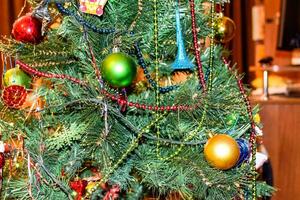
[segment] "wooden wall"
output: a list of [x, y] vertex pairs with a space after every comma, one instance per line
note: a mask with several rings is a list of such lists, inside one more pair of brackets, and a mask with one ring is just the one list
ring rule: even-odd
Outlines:
[[264, 142], [268, 152], [273, 170], [274, 184], [278, 191], [275, 194], [272, 200], [300, 200], [300, 158], [299, 154], [300, 146], [300, 99], [284, 99], [277, 101], [259, 102], [262, 107], [261, 115], [264, 126], [263, 130], [264, 132]]
[[258, 42], [254, 42], [254, 46], [253, 50], [254, 54], [254, 60], [250, 61], [249, 66], [258, 65], [259, 65], [258, 61], [263, 57], [270, 56], [274, 58], [274, 64], [281, 65], [290, 65], [291, 63], [291, 52], [287, 51], [283, 51], [277, 50], [277, 39], [279, 30], [280, 16], [281, 4], [281, 0], [254, 0], [252, 5], [254, 5], [263, 4], [265, 8], [265, 22], [264, 26], [265, 34], [265, 39], [262, 41]]

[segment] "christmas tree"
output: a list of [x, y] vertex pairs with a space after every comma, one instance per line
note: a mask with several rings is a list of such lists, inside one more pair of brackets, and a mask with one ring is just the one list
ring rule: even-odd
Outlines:
[[252, 109], [239, 75], [227, 59], [228, 52], [221, 45], [234, 37], [235, 22], [222, 15], [222, 7], [229, 0], [191, 0], [187, 1], [169, 0], [54, 0], [30, 1], [32, 12], [25, 14], [14, 23], [11, 37], [3, 38], [0, 45], [5, 67], [14, 67], [5, 71], [0, 109], [1, 153], [2, 190], [1, 199], [48, 199], [52, 200], [73, 199], [145, 199], [150, 197], [164, 199], [254, 199], [258, 197], [271, 195], [273, 188], [258, 180], [255, 165], [256, 139], [255, 128], [262, 125], [254, 118], [259, 109]]

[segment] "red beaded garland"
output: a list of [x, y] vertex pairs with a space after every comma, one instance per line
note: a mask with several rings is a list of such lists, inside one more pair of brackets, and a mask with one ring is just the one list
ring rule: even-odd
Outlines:
[[[255, 155], [256, 149], [255, 144], [256, 146], [256, 133], [255, 126], [256, 126], [253, 118], [252, 109], [249, 99], [246, 93], [241, 80], [238, 76], [238, 75], [234, 73], [238, 84], [239, 89], [243, 97], [247, 107], [248, 116], [249, 116], [251, 124], [251, 131], [249, 141], [253, 159], [255, 160]], [[253, 178], [253, 184], [252, 189], [253, 195], [253, 199], [256, 199], [256, 177], [255, 175], [251, 178]], [[230, 71], [232, 71], [232, 68], [224, 58], [223, 60], [224, 62], [227, 66]], [[257, 170], [255, 169], [255, 165], [254, 163], [252, 167], [253, 171]]]
[[198, 72], [200, 83], [201, 84], [204, 91], [206, 91], [206, 86], [204, 77], [203, 68], [201, 60], [201, 58], [198, 45], [197, 30], [196, 20], [195, 13], [195, 5], [194, 0], [190, 0], [190, 7], [192, 23], [192, 24], [193, 42], [195, 50], [195, 56], [198, 68]]
[[32, 75], [35, 75], [39, 77], [51, 78], [66, 79], [70, 80], [71, 81], [81, 85], [85, 85], [86, 87], [86, 83], [82, 81], [79, 79], [72, 77], [68, 75], [58, 74], [49, 73], [41, 72], [35, 69], [30, 67], [26, 64], [18, 60], [17, 62], [16, 60], [16, 64], [19, 64], [21, 69], [28, 73]]
[[[242, 95], [244, 100], [247, 107], [247, 111], [250, 119], [251, 125], [251, 132], [249, 141], [251, 146], [251, 150], [253, 149], [253, 145], [255, 145], [256, 134], [255, 127], [256, 126], [254, 121], [253, 119], [252, 108], [248, 97], [245, 90], [241, 79], [236, 75], [235, 75], [238, 85], [240, 91]], [[227, 59], [223, 59], [223, 61], [227, 66], [230, 71], [232, 71], [232, 67], [230, 66], [226, 60]]]

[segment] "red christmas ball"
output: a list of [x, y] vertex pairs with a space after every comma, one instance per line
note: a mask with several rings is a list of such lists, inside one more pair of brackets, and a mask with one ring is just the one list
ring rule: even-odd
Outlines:
[[29, 14], [26, 15], [21, 17], [14, 22], [12, 32], [13, 37], [17, 40], [26, 43], [37, 44], [42, 41], [42, 35], [41, 31], [42, 27], [42, 22], [38, 19]]

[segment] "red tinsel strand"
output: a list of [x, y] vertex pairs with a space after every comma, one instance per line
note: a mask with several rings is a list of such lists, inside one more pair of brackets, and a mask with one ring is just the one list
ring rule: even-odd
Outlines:
[[[203, 103], [199, 102], [197, 104], [191, 105], [175, 105], [169, 106], [171, 105], [165, 106], [161, 106], [159, 107], [151, 105], [146, 105], [121, 99], [119, 96], [117, 97], [106, 90], [102, 88], [102, 93], [113, 101], [115, 101], [121, 104], [126, 105], [130, 107], [134, 107], [138, 109], [146, 110], [161, 111], [161, 112], [168, 111], [191, 111], [197, 109]], [[55, 78], [62, 79], [66, 79], [78, 84], [85, 86], [87, 86], [87, 84], [81, 80], [70, 76], [68, 75], [61, 74], [57, 74], [41, 72], [35, 69], [20, 61], [16, 61], [18, 65], [19, 64], [21, 69], [32, 75], [39, 76], [37, 77]]]
[[[241, 79], [236, 75], [235, 76], [235, 77], [237, 81], [239, 89], [242, 95], [244, 100], [247, 107], [247, 110], [251, 125], [251, 132], [249, 140], [251, 147], [250, 146], [252, 152], [253, 146], [254, 144], [255, 146], [256, 134], [255, 128], [256, 126], [253, 118], [252, 109], [250, 102], [245, 90]], [[226, 60], [227, 59], [223, 59], [223, 61], [227, 66], [230, 71], [232, 71], [232, 68]]]
[[203, 89], [203, 91], [206, 91], [206, 87], [205, 80], [204, 76], [202, 63], [200, 53], [198, 44], [197, 31], [196, 19], [195, 12], [195, 5], [194, 0], [189, 0], [190, 4], [191, 17], [192, 21], [192, 25], [193, 41], [195, 52], [195, 56], [198, 68], [198, 72], [200, 83]]

